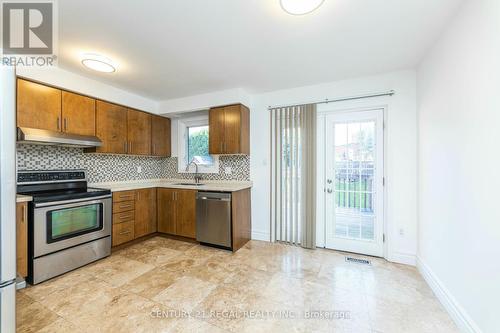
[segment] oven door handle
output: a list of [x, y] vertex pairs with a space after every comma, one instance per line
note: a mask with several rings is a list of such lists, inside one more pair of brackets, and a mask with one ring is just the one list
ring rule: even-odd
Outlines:
[[93, 201], [103, 199], [111, 198], [113, 196], [111, 194], [107, 195], [94, 197], [80, 198], [81, 199], [65, 200], [57, 201], [42, 203], [35, 203], [34, 206], [35, 208], [51, 206], [68, 204], [75, 203], [90, 201]]

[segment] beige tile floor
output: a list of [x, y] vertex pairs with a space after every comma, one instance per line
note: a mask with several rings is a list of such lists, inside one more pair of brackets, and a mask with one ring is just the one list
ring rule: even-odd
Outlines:
[[[36, 286], [18, 292], [18, 332], [357, 332], [457, 332], [456, 327], [416, 270], [411, 267], [389, 263], [381, 259], [372, 259], [372, 266], [346, 263], [342, 253], [325, 250], [314, 251], [278, 244], [252, 241], [234, 254], [224, 251], [161, 237], [155, 237], [115, 252], [110, 257]], [[311, 319], [311, 315], [324, 317]]]

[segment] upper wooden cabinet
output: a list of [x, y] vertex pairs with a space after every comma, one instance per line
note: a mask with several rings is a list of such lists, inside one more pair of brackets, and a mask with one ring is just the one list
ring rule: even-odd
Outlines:
[[101, 147], [86, 148], [86, 152], [158, 156], [167, 157], [171, 156], [171, 126], [170, 119], [99, 100], [26, 80], [17, 78], [17, 126], [62, 132], [81, 135], [96, 136], [104, 143]]
[[250, 154], [249, 133], [250, 126], [249, 115], [249, 109], [245, 106], [241, 104], [213, 108], [209, 110], [209, 154]]
[[128, 153], [135, 155], [151, 155], [151, 115], [147, 113], [131, 109], [127, 109], [128, 143]]
[[64, 132], [82, 135], [94, 136], [96, 133], [96, 103], [95, 99], [69, 92], [62, 91], [62, 129]]
[[55, 131], [61, 131], [61, 90], [21, 79], [17, 79], [17, 126]]
[[96, 135], [102, 140], [103, 144], [102, 147], [92, 148], [87, 151], [93, 151], [101, 153], [106, 153], [127, 154], [127, 109], [121, 106], [101, 101], [97, 101], [96, 106]]
[[170, 157], [171, 155], [171, 122], [169, 118], [153, 115], [151, 118], [151, 155], [155, 156]]

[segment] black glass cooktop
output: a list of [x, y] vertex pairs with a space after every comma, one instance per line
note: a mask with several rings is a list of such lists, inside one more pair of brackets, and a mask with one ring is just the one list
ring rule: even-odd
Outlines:
[[69, 200], [85, 198], [91, 198], [111, 194], [111, 192], [109, 189], [89, 188], [79, 188], [77, 189], [72, 189], [51, 191], [31, 192], [25, 192], [20, 194], [28, 195], [33, 197], [33, 202], [37, 203], [46, 202], [64, 201]]

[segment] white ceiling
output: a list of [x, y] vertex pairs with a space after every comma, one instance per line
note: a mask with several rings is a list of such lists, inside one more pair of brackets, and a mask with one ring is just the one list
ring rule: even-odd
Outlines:
[[[386, 72], [414, 67], [437, 37], [462, 0], [326, 0], [318, 10], [306, 16], [292, 16], [282, 11], [278, 0], [151, 0], [131, 1], [109, 0], [80, 0], [76, 1], [59, 1], [59, 63], [61, 67], [99, 80], [155, 100], [163, 100], [233, 88], [243, 88], [253, 93], [257, 93]], [[118, 63], [118, 71], [112, 74], [101, 74], [84, 69], [79, 62], [81, 52], [96, 52], [111, 58]]]

